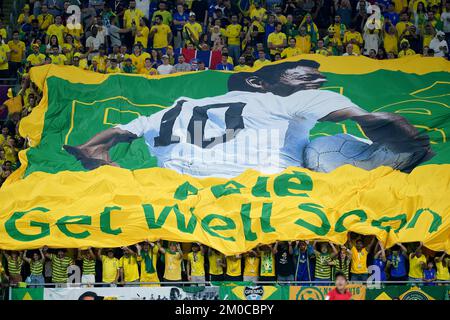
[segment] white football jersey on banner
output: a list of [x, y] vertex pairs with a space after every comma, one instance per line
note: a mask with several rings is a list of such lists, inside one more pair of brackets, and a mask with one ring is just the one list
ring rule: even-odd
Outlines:
[[125, 125], [116, 126], [144, 138], [151, 154], [157, 158], [159, 166], [172, 169], [184, 174], [200, 177], [234, 177], [248, 169], [254, 169], [266, 174], [278, 173], [289, 166], [303, 166], [303, 150], [309, 142], [309, 133], [318, 120], [332, 112], [345, 108], [357, 106], [344, 96], [330, 91], [322, 90], [303, 90], [286, 97], [277, 96], [271, 93], [258, 93], [233, 91], [221, 96], [198, 99], [180, 97], [171, 108], [163, 110], [148, 117], [142, 116]]

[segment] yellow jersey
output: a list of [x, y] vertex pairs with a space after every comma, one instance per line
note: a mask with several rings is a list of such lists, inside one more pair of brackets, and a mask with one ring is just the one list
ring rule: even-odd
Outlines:
[[[25, 18], [26, 18], [24, 14], [25, 13], [21, 13], [18, 18], [17, 22], [19, 23], [17, 24], [21, 24], [25, 23]], [[26, 22], [26, 23], [31, 24], [32, 20], [36, 19], [35, 18], [34, 15], [30, 15], [27, 17], [28, 19]]]
[[281, 53], [281, 57], [283, 58], [287, 58], [295, 56], [302, 54], [302, 52], [300, 48], [296, 47], [292, 48], [293, 47], [286, 47]]
[[[203, 30], [200, 24], [196, 22], [192, 24], [189, 22], [183, 26], [183, 32], [188, 33], [191, 38], [195, 41], [198, 41]], [[185, 41], [188, 43], [190, 43], [189, 39]]]
[[240, 35], [242, 28], [243, 27], [239, 24], [232, 24], [228, 25], [225, 31], [225, 36], [227, 37], [228, 41], [228, 45], [240, 45]]
[[299, 35], [295, 37], [296, 41], [296, 47], [300, 49], [301, 52], [306, 54], [310, 53], [311, 49], [311, 39], [310, 35], [301, 36]]
[[[350, 43], [350, 41], [354, 39], [358, 43], [363, 43], [363, 40], [361, 35], [358, 31], [354, 32], [347, 31], [344, 35], [344, 43]], [[360, 49], [359, 45], [355, 44], [353, 44], [353, 53], [360, 54]]]
[[262, 61], [259, 59], [257, 59], [254, 63], [254, 67], [258, 67], [257, 68], [267, 65], [268, 65], [272, 62], [271, 61], [266, 59], [263, 61]]
[[[281, 45], [288, 40], [285, 34], [281, 32], [275, 33], [277, 32], [271, 32], [273, 33], [269, 34], [267, 41], [267, 44], [271, 43], [274, 45]], [[272, 55], [276, 55], [274, 54], [279, 53], [284, 49], [280, 48], [278, 49], [271, 49], [270, 52]]]
[[121, 73], [121, 69], [118, 67], [115, 68], [109, 67], [106, 69], [106, 73], [108, 74]]
[[62, 54], [59, 54], [55, 55], [50, 55], [50, 59], [51, 58], [53, 64], [60, 65], [64, 65], [67, 60], [66, 56]]
[[137, 56], [134, 53], [130, 55], [133, 65], [135, 65], [136, 69], [139, 70], [143, 68], [145, 63], [145, 59], [150, 58], [151, 58], [150, 54], [146, 52], [144, 52]]
[[397, 23], [395, 27], [396, 27], [397, 31], [399, 36], [401, 36], [405, 29], [406, 29], [413, 24], [412, 23], [407, 21], [408, 22], [401, 21]]
[[262, 21], [265, 20], [266, 13], [266, 9], [262, 7], [258, 8], [260, 9], [255, 8], [251, 9], [250, 12], [250, 19], [257, 18]]
[[361, 249], [363, 250], [359, 251], [358, 251], [354, 245], [351, 249], [352, 254], [351, 265], [351, 273], [358, 274], [366, 274], [368, 273], [367, 264], [367, 259], [368, 253], [365, 247]]
[[439, 262], [438, 260], [436, 263], [436, 267], [437, 271], [436, 276], [437, 280], [445, 281], [449, 281], [450, 279], [450, 275], [448, 267], [449, 258], [446, 258], [445, 261], [447, 262], [444, 267], [444, 265], [443, 261]]
[[122, 256], [119, 261], [119, 267], [123, 269], [124, 281], [127, 282], [132, 282], [138, 280], [139, 280], [139, 274], [138, 267], [137, 258], [135, 255], [131, 255], [127, 257], [126, 256]]
[[132, 26], [132, 22], [134, 21], [136, 26], [139, 26], [139, 22], [140, 18], [144, 16], [143, 12], [139, 9], [133, 9], [135, 10], [128, 9], [126, 10], [125, 10], [123, 18], [125, 28], [130, 29]]
[[8, 45], [4, 44], [0, 44], [0, 70], [8, 70], [9, 66], [8, 61], [8, 53], [10, 53], [10, 49]]
[[145, 259], [143, 259], [141, 255], [137, 257], [137, 261], [140, 262], [140, 279], [146, 279], [150, 277], [151, 275], [155, 274], [157, 269], [156, 268], [158, 256], [159, 249], [160, 248], [156, 245], [155, 244], [153, 248], [149, 247], [149, 255], [151, 258], [154, 272], [149, 274], [146, 270], [146, 264]]
[[51, 38], [52, 35], [56, 35], [57, 36], [59, 45], [62, 45], [64, 42], [64, 36], [66, 32], [67, 34], [67, 30], [65, 26], [61, 24], [62, 25], [60, 25], [53, 24], [48, 27], [47, 32], [48, 37]]
[[395, 54], [399, 53], [398, 52], [398, 40], [396, 35], [394, 33], [393, 35], [389, 34], [385, 34], [384, 37], [384, 48], [386, 52], [387, 53], [392, 52]]
[[214, 250], [208, 258], [209, 262], [209, 273], [213, 275], [222, 275], [223, 273], [223, 265], [218, 262], [223, 261], [224, 256], [221, 254], [219, 253], [218, 255]]
[[247, 65], [242, 65], [244, 66], [238, 65], [234, 67], [234, 71], [245, 71], [252, 70], [250, 69], [252, 68]]
[[164, 24], [160, 24], [162, 25], [156, 25], [152, 26], [151, 31], [150, 29], [151, 32], [156, 31], [153, 36], [153, 48], [158, 49], [166, 48], [169, 45], [168, 40], [168, 34], [172, 32], [171, 31], [170, 27]]
[[241, 267], [241, 258], [236, 258], [236, 256], [232, 255], [234, 256], [228, 256], [226, 257], [226, 261], [227, 269], [226, 274], [230, 276], [240, 276], [242, 272]]
[[8, 46], [9, 46], [11, 52], [10, 55], [10, 61], [15, 62], [21, 62], [24, 56], [25, 50], [26, 50], [25, 45], [25, 43], [21, 41], [18, 41], [17, 43], [12, 40], [8, 42]]
[[101, 256], [102, 266], [102, 282], [107, 283], [111, 283], [116, 280], [117, 273], [119, 268], [119, 261], [116, 257], [110, 258], [104, 255]]
[[405, 51], [406, 50], [402, 50], [398, 53], [398, 57], [400, 58], [408, 56], [414, 55], [416, 54], [414, 50], [409, 48]]
[[421, 264], [422, 263], [427, 264], [427, 260], [425, 256], [423, 254], [419, 257], [415, 256], [414, 254], [410, 254], [409, 259], [409, 272], [408, 276], [412, 278], [422, 279], [423, 277], [423, 270]]
[[[145, 49], [148, 47], [148, 44], [149, 28], [146, 26], [143, 27], [139, 27], [138, 29], [138, 33], [139, 31], [140, 33], [139, 37], [136, 32], [136, 34], [134, 43], [137, 44], [139, 41]], [[155, 35], [156, 37], [156, 34]]]
[[154, 68], [147, 69], [146, 67], [139, 69], [139, 74], [150, 75], [157, 75], [158, 73], [156, 69]]
[[54, 23], [54, 19], [53, 15], [46, 13], [48, 14], [42, 14], [38, 15], [38, 24], [41, 30], [47, 30], [50, 25]]
[[245, 258], [244, 263], [244, 271], [243, 275], [246, 276], [258, 276], [259, 274], [259, 263], [260, 259], [257, 257], [252, 257], [249, 255], [248, 254]]
[[103, 56], [97, 55], [92, 58], [92, 61], [97, 61], [98, 71], [103, 72], [107, 71], [106, 70], [106, 62], [107, 56]]
[[182, 256], [179, 252], [171, 253], [167, 248], [164, 256], [165, 260], [165, 266], [164, 277], [166, 280], [177, 281], [175, 280], [181, 281], [181, 270]]
[[204, 259], [204, 255], [200, 253], [202, 252], [197, 252], [195, 255], [193, 251], [188, 254], [188, 259], [187, 259], [190, 264], [191, 272], [191, 276], [204, 276], [205, 274], [204, 264], [205, 260]]
[[41, 53], [35, 54], [33, 53], [29, 55], [26, 60], [31, 63], [32, 66], [40, 65], [44, 63], [45, 59], [45, 55]]

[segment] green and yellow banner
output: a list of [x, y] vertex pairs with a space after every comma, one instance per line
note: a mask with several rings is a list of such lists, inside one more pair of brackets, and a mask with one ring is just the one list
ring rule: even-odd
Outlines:
[[[114, 247], [133, 244], [143, 240], [163, 239], [186, 242], [197, 241], [228, 254], [245, 252], [260, 243], [271, 243], [277, 240], [325, 239], [344, 244], [348, 231], [374, 235], [388, 246], [401, 242], [423, 241], [425, 246], [433, 250], [450, 252], [449, 228], [450, 224], [450, 149], [447, 138], [450, 133], [449, 105], [450, 63], [444, 59], [412, 57], [393, 61], [376, 61], [361, 57], [328, 57], [305, 55], [293, 60], [272, 65], [274, 72], [261, 69], [246, 73], [208, 71], [166, 76], [104, 75], [80, 70], [74, 67], [43, 66], [32, 68], [30, 77], [43, 92], [43, 99], [30, 115], [21, 121], [19, 133], [30, 141], [30, 148], [20, 153], [21, 166], [0, 189], [0, 249], [26, 249], [42, 247]], [[186, 146], [192, 146], [204, 154], [220, 146], [222, 131], [225, 143], [237, 142], [250, 126], [271, 127], [281, 131], [279, 153], [283, 160], [276, 166], [245, 162], [205, 162], [195, 167], [198, 158], [186, 156]], [[390, 115], [404, 126], [383, 135], [384, 122], [370, 122], [372, 115]], [[183, 136], [195, 127], [195, 118], [214, 135], [201, 135], [200, 145]], [[274, 148], [251, 148], [250, 156], [273, 152]], [[241, 152], [227, 151], [226, 155], [242, 156]], [[309, 152], [310, 158], [304, 158], [302, 152]], [[410, 145], [417, 146], [417, 150], [408, 150]], [[266, 77], [277, 75], [275, 80]]]
[[[330, 286], [289, 286], [289, 300], [326, 300], [326, 295], [336, 287]], [[346, 287], [352, 293], [352, 300], [366, 300], [366, 286], [362, 285], [355, 284], [351, 284]]]

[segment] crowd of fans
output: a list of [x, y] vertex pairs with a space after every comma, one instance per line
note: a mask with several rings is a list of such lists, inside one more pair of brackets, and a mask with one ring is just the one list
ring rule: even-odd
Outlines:
[[243, 71], [255, 66], [259, 67], [274, 61], [306, 53], [315, 53], [327, 56], [336, 55], [364, 55], [374, 59], [389, 59], [416, 54], [431, 56], [447, 57], [450, 37], [450, 0], [264, 0], [233, 1], [229, 0], [186, 0], [166, 1], [144, 0], [70, 0], [28, 0], [17, 19], [17, 27], [9, 35], [0, 23], [0, 78], [17, 77], [21, 85], [18, 92], [12, 92], [8, 101], [0, 107], [0, 185], [19, 166], [18, 151], [27, 147], [26, 142], [18, 135], [18, 122], [38, 104], [41, 97], [39, 90], [31, 84], [28, 73], [31, 67], [45, 64], [72, 65], [79, 68], [102, 73], [135, 73], [152, 75], [213, 69]]
[[370, 276], [373, 282], [396, 281], [397, 286], [401, 281], [411, 281], [417, 284], [438, 285], [440, 281], [449, 281], [450, 257], [442, 252], [434, 252], [419, 245], [413, 245], [408, 249], [401, 243], [387, 250], [373, 237], [353, 236], [349, 236], [346, 245], [337, 245], [330, 242], [289, 241], [277, 242], [271, 245], [261, 245], [243, 254], [226, 256], [216, 250], [204, 246], [198, 243], [154, 242], [146, 241], [133, 246], [107, 249], [52, 249], [45, 248], [29, 251], [3, 251], [3, 264], [0, 262], [0, 274], [3, 279], [9, 281], [9, 285], [15, 286], [24, 281], [34, 287], [49, 283], [59, 286], [66, 286], [68, 282], [68, 268], [75, 263], [82, 269], [81, 283], [85, 286], [91, 286], [95, 283], [105, 286], [129, 286], [138, 285], [147, 286], [170, 285], [174, 282], [186, 281], [195, 285], [218, 281], [278, 282], [284, 284], [295, 282], [305, 282], [301, 285], [330, 285], [334, 279], [334, 274], [341, 273], [348, 279], [355, 282], [365, 282]]
[[[19, 165], [18, 152], [28, 146], [18, 131], [19, 121], [39, 103], [42, 94], [29, 78], [30, 67], [46, 64], [69, 65], [99, 73], [134, 73], [152, 75], [213, 69], [241, 71], [305, 53], [315, 53], [327, 56], [342, 55], [364, 55], [374, 59], [393, 59], [415, 54], [447, 58], [450, 38], [450, 1], [442, 0], [284, 0], [248, 1], [249, 7], [242, 6], [245, 1], [217, 0], [188, 0], [166, 1], [138, 0], [84, 0], [80, 1], [44, 0], [31, 0], [24, 7], [17, 20], [18, 27], [8, 35], [4, 26], [0, 24], [0, 78], [18, 78], [21, 90], [9, 93], [9, 98], [0, 108], [0, 185]], [[138, 282], [166, 282], [186, 280], [191, 282], [216, 281], [312, 281], [323, 284], [331, 283], [335, 272], [343, 272], [350, 280], [361, 281], [368, 279], [368, 265], [379, 266], [381, 280], [411, 280], [431, 285], [449, 279], [449, 257], [442, 253], [423, 254], [421, 246], [409, 251], [401, 243], [387, 251], [373, 239], [366, 245], [362, 239], [348, 242], [346, 246], [305, 241], [283, 242], [260, 246], [244, 254], [226, 257], [217, 251], [195, 243], [189, 244], [143, 242], [134, 246], [111, 249], [63, 250], [4, 251], [0, 263], [0, 277], [13, 286], [25, 280], [33, 286], [44, 283], [65, 284], [68, 276], [67, 269], [71, 264], [79, 264], [82, 270], [82, 283], [101, 282], [108, 285]], [[210, 57], [218, 57], [216, 63], [195, 58], [197, 52], [210, 52]], [[79, 15], [67, 9], [73, 4], [80, 6]]]

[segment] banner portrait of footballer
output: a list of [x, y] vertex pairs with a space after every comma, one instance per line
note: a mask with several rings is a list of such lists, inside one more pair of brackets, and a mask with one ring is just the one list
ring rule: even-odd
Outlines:
[[[278, 173], [291, 166], [301, 167], [320, 172], [329, 172], [346, 164], [369, 170], [382, 166], [388, 166], [408, 173], [419, 164], [431, 159], [435, 154], [431, 149], [429, 136], [421, 133], [401, 115], [388, 112], [369, 112], [346, 97], [335, 92], [319, 89], [328, 80], [319, 70], [320, 65], [315, 60], [302, 60], [266, 66], [254, 72], [242, 72], [231, 75], [228, 81], [228, 92], [222, 95], [197, 99], [179, 97], [171, 107], [147, 116], [141, 116], [125, 124], [112, 127], [98, 133], [81, 145], [64, 145], [64, 149], [82, 163], [85, 168], [91, 170], [103, 165], [119, 166], [110, 157], [109, 150], [119, 143], [129, 143], [143, 137], [151, 155], [157, 158], [159, 166], [196, 177], [235, 177], [249, 169], [255, 169], [266, 174]], [[310, 140], [310, 132], [318, 122], [339, 122], [350, 119], [360, 126], [368, 139], [359, 138], [349, 134], [338, 134]]]

